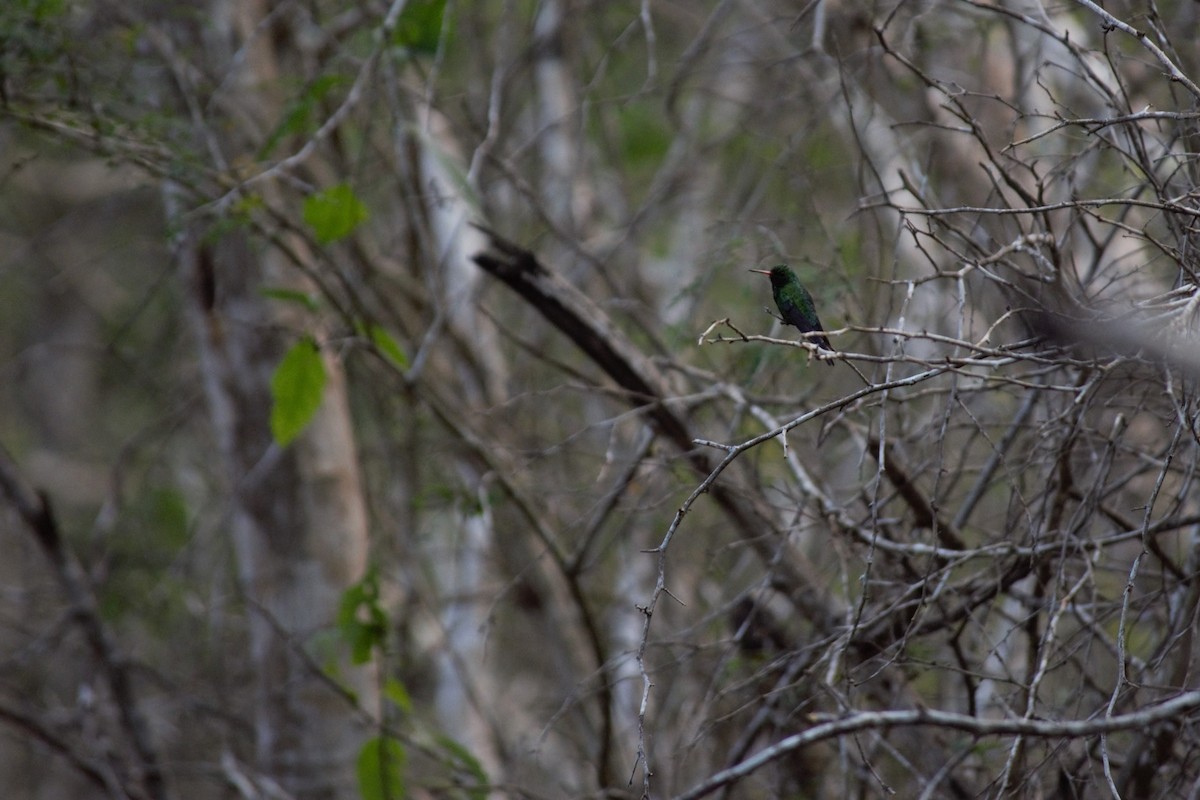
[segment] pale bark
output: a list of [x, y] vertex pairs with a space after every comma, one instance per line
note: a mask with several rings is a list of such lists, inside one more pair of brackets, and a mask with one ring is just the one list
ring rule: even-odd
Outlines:
[[[200, 354], [209, 413], [229, 492], [228, 527], [248, 619], [256, 695], [254, 714], [258, 769], [297, 798], [356, 797], [354, 761], [368, 732], [363, 717], [377, 712], [377, 663], [351, 666], [346, 643], [338, 643], [334, 626], [342, 594], [366, 574], [369, 529], [344, 373], [335, 351], [327, 343], [329, 327], [261, 294], [264, 288], [316, 291], [304, 273], [317, 267], [301, 238], [283, 233], [278, 245], [257, 246], [235, 231], [211, 246], [202, 243], [199, 232], [185, 227], [175, 247]], [[254, 137], [277, 111], [274, 80], [280, 69], [264, 26], [265, 3], [218, 3], [214, 8], [241, 57], [234, 64], [226, 106], [241, 116], [227, 146], [233, 153], [255, 145]], [[270, 379], [285, 350], [304, 334], [320, 343], [327, 378], [320, 410], [293, 444], [283, 450], [272, 441], [268, 420], [272, 402]], [[169, 218], [179, 219], [173, 190], [168, 189]], [[259, 187], [270, 198], [272, 186]]]
[[361, 715], [345, 691], [352, 691], [362, 709], [375, 710], [375, 666], [352, 667], [344, 656], [335, 658], [337, 674], [322, 675], [330, 653], [347, 648], [336, 644], [333, 627], [341, 594], [364, 575], [367, 551], [367, 527], [342, 374], [335, 360], [325, 358], [328, 380], [323, 404], [312, 423], [291, 447], [282, 451], [271, 441], [268, 418], [271, 402], [269, 378], [287, 343], [269, 333], [277, 313], [255, 294], [260, 285], [279, 285], [266, 279], [263, 263], [271, 254], [255, 257], [247, 247], [223, 244], [210, 254], [186, 236], [177, 248], [181, 278], [194, 286], [199, 270], [216, 269], [222, 298], [213, 308], [205, 308], [200, 297], [192, 292], [191, 308], [214, 438], [229, 490], [228, 533], [233, 547], [250, 630], [250, 660], [255, 678], [254, 724], [259, 769], [297, 797], [355, 797], [354, 760], [366, 733]]

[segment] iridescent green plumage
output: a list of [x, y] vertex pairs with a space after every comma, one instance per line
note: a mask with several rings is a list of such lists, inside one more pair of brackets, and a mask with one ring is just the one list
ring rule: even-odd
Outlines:
[[[769, 270], [750, 270], [770, 277], [774, 300], [785, 323], [793, 326], [802, 332], [822, 331], [823, 327], [816, 313], [815, 306], [812, 296], [802, 284], [792, 269], [785, 265], [778, 265]], [[833, 350], [825, 335], [806, 337], [827, 351]], [[826, 359], [829, 365], [835, 362], [831, 359]]]

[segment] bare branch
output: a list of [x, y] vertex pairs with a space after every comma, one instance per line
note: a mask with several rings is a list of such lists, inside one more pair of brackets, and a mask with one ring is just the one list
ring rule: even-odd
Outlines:
[[1109, 716], [1086, 720], [989, 719], [948, 712], [925, 709], [902, 711], [856, 712], [849, 716], [831, 721], [819, 722], [801, 733], [790, 736], [732, 767], [715, 774], [705, 781], [676, 796], [676, 800], [693, 800], [703, 797], [752, 773], [766, 764], [823, 740], [866, 730], [885, 730], [897, 727], [931, 726], [952, 729], [979, 737], [1010, 736], [1085, 738], [1140, 728], [1175, 719], [1200, 707], [1200, 692], [1186, 692], [1158, 705], [1125, 715]]

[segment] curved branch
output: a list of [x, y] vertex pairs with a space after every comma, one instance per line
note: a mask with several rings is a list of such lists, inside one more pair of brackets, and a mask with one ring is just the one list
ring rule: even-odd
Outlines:
[[927, 709], [888, 711], [860, 712], [847, 717], [818, 724], [802, 732], [788, 737], [730, 768], [717, 773], [685, 792], [676, 796], [676, 800], [695, 800], [748, 775], [763, 766], [802, 748], [824, 740], [868, 730], [885, 730], [898, 727], [931, 726], [961, 731], [978, 737], [991, 736], [1017, 736], [1083, 738], [1140, 728], [1181, 716], [1200, 707], [1200, 691], [1192, 691], [1158, 705], [1125, 715], [1100, 717], [1088, 720], [986, 719], [967, 715]]

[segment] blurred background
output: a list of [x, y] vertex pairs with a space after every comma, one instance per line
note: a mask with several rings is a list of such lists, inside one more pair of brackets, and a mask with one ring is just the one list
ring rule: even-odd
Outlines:
[[[1200, 587], [1197, 233], [1200, 51], [1196, 2], [928, 2], [319, 0], [8, 0], [0, 10], [0, 682], [0, 792], [5, 798], [794, 797], [1194, 797], [1200, 789], [1196, 626]], [[777, 319], [768, 279], [746, 270], [789, 263], [811, 293], [838, 360], [824, 366]], [[930, 708], [954, 718], [887, 717]]]

